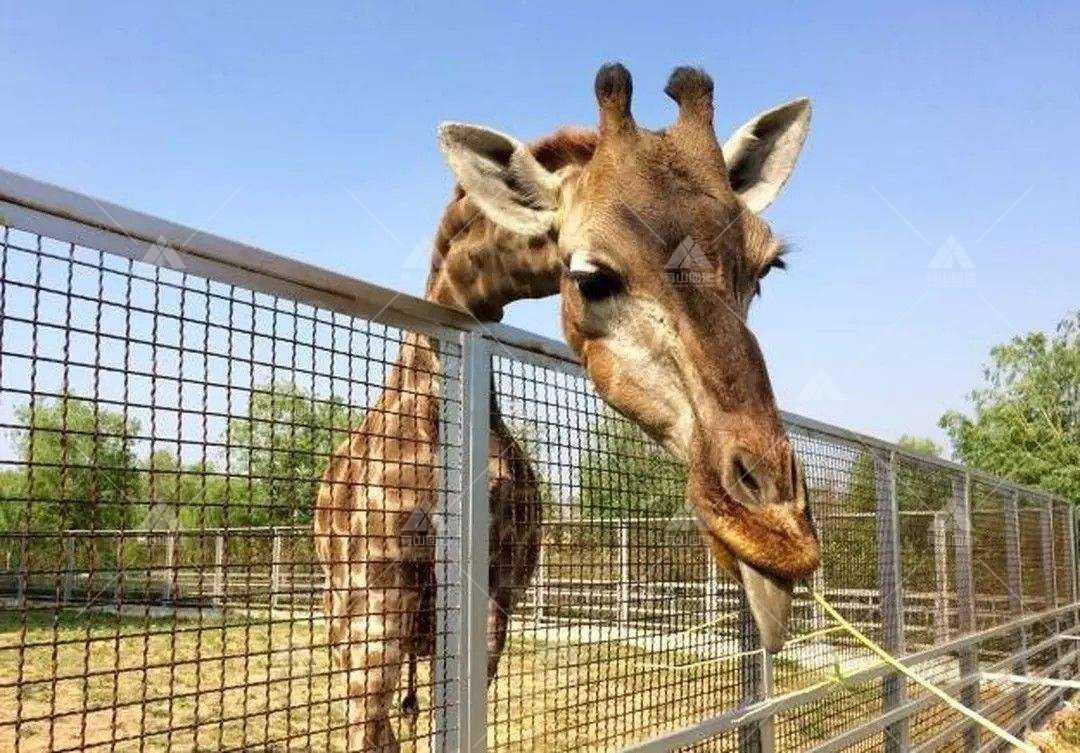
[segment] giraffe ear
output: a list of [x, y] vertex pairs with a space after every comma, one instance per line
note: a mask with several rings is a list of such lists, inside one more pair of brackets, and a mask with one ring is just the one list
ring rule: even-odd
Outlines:
[[811, 115], [810, 99], [800, 98], [762, 113], [745, 124], [723, 144], [723, 154], [731, 187], [751, 211], [760, 212], [772, 203], [792, 173], [808, 133]]
[[443, 123], [438, 130], [439, 145], [458, 181], [466, 193], [489, 219], [508, 230], [530, 236], [546, 234], [554, 225], [558, 200], [559, 178], [540, 164], [526, 145], [507, 135], [481, 126], [458, 123]]

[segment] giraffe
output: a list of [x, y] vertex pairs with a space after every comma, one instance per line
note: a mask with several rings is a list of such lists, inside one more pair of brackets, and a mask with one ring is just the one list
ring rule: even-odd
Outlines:
[[[481, 321], [497, 321], [512, 301], [560, 294], [562, 329], [600, 397], [687, 466], [687, 492], [704, 543], [722, 568], [743, 586], [765, 648], [776, 652], [785, 642], [794, 583], [812, 573], [820, 564], [820, 546], [808, 503], [804, 472], [782, 427], [760, 348], [745, 320], [767, 272], [784, 266], [784, 245], [760, 215], [788, 180], [808, 132], [811, 103], [801, 98], [756, 115], [721, 146], [713, 131], [713, 82], [698, 68], [675, 68], [664, 91], [679, 105], [677, 122], [660, 132], [638, 127], [631, 113], [632, 77], [621, 64], [607, 64], [596, 74], [597, 130], [563, 129], [531, 145], [487, 127], [458, 123], [440, 125], [438, 142], [458, 183], [436, 234], [425, 297], [468, 312]], [[316, 551], [326, 574], [325, 606], [335, 666], [348, 674], [348, 750], [398, 752], [389, 713], [405, 662], [409, 664], [409, 707], [416, 658], [433, 653], [435, 580], [431, 513], [435, 500], [439, 408], [437, 347], [425, 336], [408, 335], [380, 396], [359, 428], [333, 453], [316, 501], [314, 524]], [[539, 554], [541, 517], [537, 477], [524, 452], [502, 421], [493, 398], [489, 466], [491, 537], [488, 682], [495, 675], [511, 612], [532, 575]], [[689, 260], [696, 266], [689, 283], [676, 267]]]

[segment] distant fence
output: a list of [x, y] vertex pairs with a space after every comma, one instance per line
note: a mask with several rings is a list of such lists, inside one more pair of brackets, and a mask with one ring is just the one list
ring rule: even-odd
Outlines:
[[[565, 346], [503, 325], [488, 325], [407, 296], [0, 171], [0, 499], [0, 749], [17, 751], [346, 749], [348, 683], [335, 663], [322, 614], [323, 580], [308, 519], [330, 452], [365, 416], [393, 411], [377, 400], [404, 346], [430, 347], [439, 391], [437, 461], [428, 466], [436, 522], [424, 543], [437, 586], [428, 633], [434, 655], [418, 668], [419, 719], [394, 702], [385, 710], [397, 738], [414, 750], [971, 751], [993, 749], [998, 741], [872, 657], [797, 593], [790, 645], [774, 656], [762, 651], [741, 590], [719, 576], [683, 506], [681, 472], [633, 427], [604, 407]], [[825, 562], [812, 583], [873, 638], [965, 703], [1017, 733], [1041, 721], [1065, 696], [1061, 686], [1003, 684], [993, 671], [1069, 680], [1080, 672], [1075, 511], [1069, 501], [799, 416], [784, 415], [794, 445], [805, 465]], [[488, 541], [487, 449], [492, 388], [501, 415], [540, 476], [541, 561], [507, 620], [505, 645], [489, 640], [493, 614], [487, 590], [520, 535]], [[351, 482], [360, 509], [408, 482]], [[352, 637], [352, 651], [382, 650], [377, 622], [369, 614]], [[495, 679], [484, 676], [490, 647], [501, 648]]]
[[[110, 609], [116, 604], [193, 609], [281, 609], [321, 616], [325, 579], [310, 550], [314, 535], [310, 526], [235, 527], [188, 530], [66, 530], [59, 538], [63, 555], [56, 572], [39, 566], [23, 568], [9, 557], [0, 567], [0, 597], [69, 608]], [[599, 525], [617, 533], [592, 549], [613, 564], [607, 578], [570, 578], [541, 560], [519, 609], [517, 620], [531, 620], [535, 626], [582, 622], [636, 628], [676, 623], [686, 609], [700, 612], [705, 620], [716, 620], [723, 604], [738, 600], [739, 586], [710, 565], [701, 579], [668, 580], [649, 572], [638, 578], [623, 577], [636, 554], [632, 536], [650, 528], [663, 530], [693, 527], [693, 518], [674, 516], [667, 518], [640, 517], [594, 520], [548, 520], [541, 550], [550, 551], [565, 542], [567, 530]], [[911, 646], [925, 647], [948, 638], [960, 617], [948, 542], [952, 527], [951, 513], [899, 512], [899, 519], [923, 519], [930, 528], [927, 568], [934, 572], [933, 590], [907, 590], [903, 604], [905, 625], [911, 626]], [[859, 628], [879, 629], [882, 604], [880, 589], [830, 587], [819, 574], [815, 586]], [[973, 612], [977, 626], [990, 627], [1010, 608], [1008, 594], [978, 593]], [[796, 611], [821, 630], [826, 619], [803, 594], [796, 601]], [[89, 553], [94, 550], [128, 552], [117, 556], [113, 565], [91, 564]], [[1028, 607], [1037, 613], [1055, 606], [1040, 593], [1029, 594]], [[0, 551], [17, 552], [20, 534], [0, 533]], [[839, 513], [829, 520], [858, 519], [858, 515]], [[726, 632], [737, 633], [738, 621], [733, 618]], [[229, 548], [246, 555], [226, 555]]]

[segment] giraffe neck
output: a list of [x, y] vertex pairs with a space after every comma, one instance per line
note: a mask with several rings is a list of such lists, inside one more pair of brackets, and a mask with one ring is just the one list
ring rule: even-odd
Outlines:
[[520, 299], [547, 297], [558, 293], [562, 264], [555, 239], [546, 237], [529, 239], [498, 228], [480, 214], [464, 196], [451, 207], [440, 226], [432, 254], [432, 263], [425, 294], [429, 300], [471, 313], [481, 321], [500, 321], [506, 305]]
[[[469, 312], [482, 321], [500, 321], [506, 305], [520, 299], [547, 297], [557, 293], [562, 272], [562, 260], [554, 234], [529, 238], [502, 229], [483, 216], [459, 187], [441, 219], [434, 241], [426, 293], [429, 300]], [[554, 171], [572, 164], [584, 164], [592, 157], [597, 138], [595, 132], [570, 129], [564, 129], [531, 145], [534, 156], [548, 169]]]

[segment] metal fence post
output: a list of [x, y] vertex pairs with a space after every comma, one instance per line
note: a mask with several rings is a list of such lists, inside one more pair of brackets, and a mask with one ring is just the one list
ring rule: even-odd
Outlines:
[[19, 550], [17, 554], [17, 567], [15, 571], [16, 581], [16, 603], [20, 609], [25, 608], [25, 601], [28, 591], [29, 570], [28, 555], [28, 537], [24, 535], [20, 537]]
[[487, 676], [488, 652], [487, 639], [490, 512], [488, 477], [492, 390], [491, 346], [478, 334], [469, 333], [462, 336], [463, 382], [463, 437], [462, 448], [464, 468], [462, 494], [462, 533], [463, 565], [460, 571], [462, 602], [460, 629], [462, 643], [459, 688], [459, 752], [485, 753], [487, 749]]
[[458, 750], [458, 737], [462, 722], [462, 708], [459, 703], [459, 669], [464, 660], [461, 628], [463, 618], [462, 571], [462, 542], [465, 531], [462, 523], [463, 455], [462, 403], [464, 398], [462, 381], [465, 377], [461, 359], [446, 351], [461, 341], [440, 341], [440, 401], [438, 435], [438, 493], [436, 497], [435, 528], [435, 575], [437, 585], [435, 599], [435, 652], [432, 658], [432, 753], [453, 753]]
[[[875, 453], [874, 458], [877, 501], [876, 522], [878, 537], [878, 578], [881, 597], [884, 648], [896, 655], [905, 654], [903, 602], [901, 588], [901, 552], [899, 532], [899, 512], [895, 473], [895, 451], [890, 451], [887, 461]], [[883, 690], [882, 712], [886, 713], [902, 705], [906, 695], [903, 677], [894, 672], [883, 677]], [[889, 725], [885, 730], [886, 753], [899, 753], [910, 749], [909, 721], [906, 717]]]
[[62, 604], [67, 605], [72, 602], [75, 582], [75, 536], [69, 535], [64, 538], [64, 555], [65, 567], [63, 583]]
[[[826, 595], [826, 588], [824, 572], [824, 566], [817, 569], [811, 577], [812, 588], [819, 594]], [[829, 624], [823, 609], [818, 608], [812, 609], [813, 631], [826, 629]]]
[[[955, 578], [958, 607], [958, 627], [960, 634], [967, 635], [976, 631], [975, 594], [972, 543], [971, 502], [971, 475], [965, 472], [962, 476], [953, 476], [953, 506], [954, 526]], [[961, 677], [973, 676], [972, 680], [961, 688], [961, 702], [969, 708], [977, 709], [979, 704], [980, 686], [978, 675], [978, 646], [969, 644], [958, 651], [959, 673]], [[964, 727], [964, 752], [975, 753], [979, 747], [979, 732], [973, 721]]]
[[176, 559], [177, 531], [171, 531], [166, 534], [165, 545], [166, 549], [165, 556], [165, 569], [164, 602], [168, 604], [172, 603], [175, 595], [174, 590], [176, 580], [175, 557]]
[[[1005, 546], [1008, 594], [1010, 611], [1013, 615], [1020, 616], [1023, 612], [1018, 495], [1014, 490], [1004, 494], [1004, 506]], [[1028, 707], [1028, 693], [1025, 685], [1017, 683], [1014, 692], [1014, 709], [1018, 718], [1022, 718]], [[1018, 646], [1017, 650], [1022, 654], [1026, 652], [1027, 640], [1025, 627], [1019, 627], [1017, 634]], [[1012, 669], [1014, 674], [1027, 675], [1027, 662], [1025, 657], [1014, 661]]]
[[947, 539], [947, 512], [936, 512], [932, 519], [932, 537], [935, 567], [935, 640], [942, 643], [949, 638], [949, 589]]
[[[740, 614], [739, 627], [740, 649], [740, 679], [743, 705], [749, 705], [766, 699], [772, 694], [772, 657], [761, 648], [759, 632], [750, 610], [745, 591], [740, 591]], [[770, 715], [757, 722], [743, 725], [738, 728], [739, 753], [772, 753], [775, 749], [775, 729], [774, 716]]]
[[[1045, 500], [1042, 505], [1040, 512], [1043, 578], [1043, 585], [1045, 596], [1044, 611], [1057, 607], [1056, 574], [1056, 565], [1054, 547], [1053, 501]], [[1055, 615], [1054, 619], [1055, 635], [1060, 635], [1062, 631], [1062, 623], [1059, 615]], [[1065, 647], [1060, 639], [1056, 646], [1055, 656], [1059, 659], [1063, 657]], [[1056, 678], [1059, 674], [1055, 671], [1050, 675]]]
[[[116, 542], [115, 563], [115, 570], [113, 579], [113, 598], [115, 603], [121, 604], [121, 591], [123, 584], [123, 576], [125, 571], [124, 556], [124, 533], [122, 530], [117, 532]], [[90, 598], [88, 593], [87, 599]]]
[[709, 623], [718, 619], [721, 613], [721, 579], [718, 567], [714, 558], [706, 552], [705, 611], [705, 618]]
[[214, 582], [214, 592], [215, 600], [219, 608], [223, 608], [225, 600], [225, 573], [224, 569], [225, 549], [225, 535], [219, 532], [215, 538], [215, 559]]
[[282, 544], [281, 531], [276, 527], [272, 527], [271, 532], [272, 536], [271, 559], [270, 586], [270, 608], [273, 609], [277, 607], [279, 599], [279, 592], [281, 588]]
[[[1066, 515], [1068, 531], [1067, 540], [1068, 558], [1070, 578], [1070, 601], [1075, 604], [1080, 603], [1080, 571], [1077, 560], [1078, 555], [1077, 548], [1077, 519], [1074, 503], [1070, 502], [1066, 506]], [[1071, 641], [1076, 661], [1076, 672], [1080, 675], [1080, 648], [1077, 641]], [[1071, 623], [1073, 633], [1080, 627], [1080, 606], [1073, 613]]]
[[534, 595], [534, 624], [538, 627], [543, 619], [546, 596], [545, 589], [545, 559], [544, 554], [545, 548], [542, 542], [538, 555], [534, 580], [534, 587], [533, 591]]

